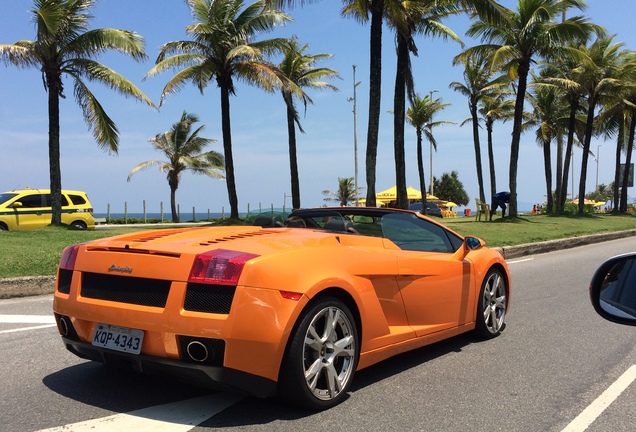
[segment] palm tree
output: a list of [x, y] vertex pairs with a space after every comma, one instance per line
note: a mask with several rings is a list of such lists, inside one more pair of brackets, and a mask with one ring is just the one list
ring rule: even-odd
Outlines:
[[331, 201], [338, 202], [340, 206], [347, 206], [349, 203], [354, 201], [358, 195], [355, 190], [355, 182], [353, 176], [348, 178], [338, 178], [338, 191], [334, 192], [329, 190], [325, 190], [321, 193], [326, 196], [323, 201]]
[[493, 136], [494, 122], [500, 120], [504, 122], [512, 118], [514, 114], [514, 100], [510, 99], [511, 91], [507, 86], [506, 89], [502, 89], [491, 94], [481, 99], [479, 111], [484, 121], [486, 127], [490, 177], [490, 196], [494, 196], [497, 192], [496, 181], [496, 175], [493, 144]]
[[[584, 46], [580, 48], [590, 59], [581, 66], [582, 72], [580, 77], [581, 85], [585, 92], [587, 115], [582, 154], [582, 163], [578, 197], [584, 197], [587, 177], [587, 167], [592, 136], [595, 132], [596, 109], [603, 96], [617, 90], [619, 84], [618, 73], [621, 63], [621, 56], [619, 52], [623, 45], [622, 43], [613, 44], [614, 36], [604, 36], [596, 39], [589, 47]], [[579, 199], [578, 213], [583, 214], [585, 206], [584, 200]]]
[[[464, 67], [464, 83], [454, 81], [448, 86], [452, 89], [467, 97], [469, 110], [471, 116], [469, 120], [472, 124], [473, 142], [474, 146], [476, 167], [479, 194], [481, 202], [486, 202], [482, 169], [481, 150], [479, 134], [479, 119], [478, 117], [479, 105], [483, 98], [488, 97], [493, 93], [508, 87], [509, 81], [506, 75], [501, 75], [493, 79], [493, 71], [487, 66], [485, 57], [481, 56], [476, 56], [467, 58], [455, 57], [454, 64], [461, 62]], [[493, 181], [493, 167], [491, 167], [491, 190], [494, 186]], [[494, 158], [492, 156], [489, 161], [493, 162]], [[494, 195], [496, 191], [490, 195]]]
[[612, 201], [613, 195], [613, 191], [614, 187], [613, 184], [608, 185], [602, 184], [598, 184], [595, 191], [587, 194], [584, 199], [587, 199], [598, 202], [605, 202]]
[[369, 20], [369, 14], [371, 21], [370, 25], [369, 86], [369, 112], [367, 138], [366, 159], [365, 158], [367, 188], [366, 205], [376, 207], [376, 192], [375, 185], [376, 177], [377, 155], [381, 102], [382, 36], [382, 25], [384, 14], [385, 2], [391, 2], [396, 0], [344, 0], [345, 6], [342, 11], [342, 16], [350, 16], [359, 21], [365, 23]]
[[397, 191], [396, 208], [407, 208], [408, 204], [404, 147], [404, 130], [406, 110], [406, 94], [408, 93], [410, 102], [414, 100], [415, 95], [410, 57], [411, 52], [416, 56], [418, 52], [414, 39], [415, 34], [421, 34], [453, 40], [463, 45], [460, 39], [452, 30], [441, 23], [441, 19], [463, 11], [457, 1], [420, 0], [416, 1], [401, 1], [393, 3], [386, 7], [385, 15], [389, 26], [395, 30], [396, 38], [397, 65], [394, 92], [394, 152], [396, 171], [396, 185]]
[[137, 164], [130, 172], [126, 180], [130, 181], [132, 176], [137, 172], [157, 165], [160, 170], [166, 174], [171, 193], [170, 198], [173, 222], [179, 222], [179, 217], [176, 206], [176, 194], [182, 173], [187, 170], [197, 174], [202, 174], [213, 178], [222, 179], [224, 167], [223, 155], [214, 151], [202, 152], [205, 147], [216, 140], [200, 137], [199, 133], [203, 130], [204, 125], [192, 131], [193, 124], [199, 121], [197, 116], [184, 111], [179, 122], [173, 124], [170, 130], [149, 139], [155, 149], [161, 151], [166, 156], [167, 160], [150, 160]]
[[536, 141], [542, 147], [544, 156], [544, 168], [547, 202], [546, 209], [548, 213], [552, 213], [554, 204], [553, 200], [552, 185], [552, 167], [551, 146], [553, 141], [556, 141], [557, 137], [563, 135], [565, 128], [564, 121], [567, 121], [568, 108], [565, 104], [558, 87], [551, 85], [537, 83], [535, 78], [533, 85], [534, 92], [528, 95], [533, 110], [528, 121], [523, 128], [536, 127]]
[[230, 96], [235, 94], [234, 80], [239, 79], [271, 92], [285, 82], [278, 69], [265, 60], [265, 56], [279, 52], [285, 47], [288, 39], [278, 38], [253, 41], [257, 35], [274, 30], [275, 26], [282, 24], [292, 19], [283, 12], [265, 7], [263, 2], [259, 0], [245, 7], [243, 0], [185, 0], [193, 13], [194, 23], [185, 29], [194, 40], [168, 42], [161, 47], [155, 66], [148, 72], [147, 76], [153, 76], [170, 69], [182, 68], [165, 86], [162, 93], [162, 102], [167, 94], [178, 92], [187, 81], [193, 83], [201, 92], [211, 81], [215, 81], [220, 90], [223, 141], [228, 197], [231, 209], [230, 218], [239, 219], [232, 147], [230, 111]]
[[[629, 147], [633, 146], [634, 136], [634, 108], [636, 104], [636, 78], [634, 69], [635, 53], [631, 51], [622, 56], [624, 60], [619, 67], [618, 77], [620, 77], [618, 86], [602, 98], [603, 107], [599, 113], [597, 121], [597, 134], [603, 135], [605, 139], [616, 138], [615, 165], [614, 182], [612, 182], [613, 195], [610, 199], [614, 202], [613, 213], [623, 212], [627, 210], [626, 194], [623, 194], [623, 180], [621, 166], [621, 156], [623, 152], [629, 153]], [[629, 159], [631, 164], [631, 153]]]
[[294, 103], [294, 96], [298, 97], [303, 103], [306, 111], [307, 103], [313, 103], [312, 99], [304, 92], [303, 88], [316, 88], [320, 89], [327, 88], [337, 91], [335, 86], [319, 80], [326, 77], [338, 77], [338, 73], [330, 68], [314, 68], [314, 64], [321, 60], [331, 58], [331, 54], [318, 54], [314, 55], [304, 54], [309, 45], [300, 46], [295, 39], [291, 39], [283, 50], [284, 58], [278, 67], [291, 85], [282, 88], [282, 95], [286, 105], [291, 179], [292, 207], [297, 210], [301, 206], [296, 141], [296, 123], [300, 131], [304, 133], [299, 120], [299, 115]]
[[36, 40], [21, 40], [14, 43], [0, 45], [0, 59], [21, 68], [35, 67], [41, 70], [45, 90], [48, 94], [49, 138], [49, 171], [52, 200], [52, 224], [60, 224], [62, 197], [60, 154], [60, 98], [65, 98], [62, 76], [70, 77], [73, 82], [75, 99], [82, 109], [83, 116], [99, 147], [117, 154], [119, 141], [118, 129], [84, 81], [97, 81], [122, 94], [141, 100], [154, 107], [153, 103], [135, 86], [127, 79], [93, 59], [105, 51], [112, 50], [128, 55], [136, 61], [146, 59], [143, 37], [133, 32], [109, 28], [89, 30], [89, 22], [93, 17], [88, 11], [94, 4], [96, 0], [34, 0], [33, 17], [37, 36]]
[[560, 88], [565, 102], [569, 107], [566, 149], [562, 159], [562, 166], [557, 162], [557, 168], [562, 174], [561, 178], [557, 172], [557, 184], [555, 197], [556, 201], [556, 212], [563, 212], [567, 197], [568, 179], [573, 146], [579, 143], [578, 137], [582, 135], [583, 129], [578, 115], [584, 111], [581, 102], [585, 92], [579, 80], [580, 80], [582, 70], [579, 66], [582, 58], [587, 62], [587, 56], [575, 46], [569, 46], [568, 55], [556, 56], [543, 63], [541, 71], [541, 82], [555, 85]]
[[492, 70], [506, 70], [511, 77], [517, 79], [516, 96], [510, 157], [509, 181], [510, 197], [509, 216], [517, 216], [517, 181], [519, 150], [527, 82], [532, 62], [541, 57], [553, 56], [571, 40], [586, 40], [589, 34], [598, 27], [590, 24], [586, 18], [578, 16], [557, 22], [557, 18], [571, 8], [584, 9], [586, 5], [585, 0], [519, 0], [517, 12], [506, 8], [493, 1], [476, 2], [476, 20], [470, 25], [467, 35], [480, 38], [484, 44], [468, 48], [461, 56], [468, 57], [475, 55], [488, 55]]
[[[433, 100], [431, 93], [423, 98], [416, 94], [410, 108], [406, 111], [406, 120], [416, 129], [418, 170], [421, 191], [426, 191], [425, 182], [423, 158], [422, 137], [424, 134], [432, 147], [437, 151], [437, 144], [432, 131], [433, 127], [439, 126], [445, 124], [455, 124], [454, 122], [441, 120], [442, 121], [433, 121], [433, 117], [440, 111], [451, 105], [442, 103], [440, 98]], [[426, 193], [422, 193], [422, 213], [426, 214], [427, 210], [426, 205]]]

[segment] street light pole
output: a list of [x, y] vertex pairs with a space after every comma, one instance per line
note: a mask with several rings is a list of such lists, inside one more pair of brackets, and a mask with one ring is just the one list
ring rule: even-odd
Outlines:
[[[431, 141], [429, 144], [429, 156], [430, 164], [429, 168], [430, 178], [429, 186], [430, 194], [432, 195], [434, 194], [433, 175], [433, 145]], [[435, 93], [439, 91], [437, 90], [433, 90], [429, 92], [429, 98], [432, 104], [433, 99], [432, 98], [433, 93]], [[422, 192], [425, 193], [425, 191]]]
[[353, 102], [353, 124], [354, 146], [354, 198], [355, 206], [359, 206], [358, 187], [358, 167], [357, 144], [357, 101], [356, 90], [357, 86], [361, 83], [360, 81], [356, 82], [356, 64], [352, 65], [353, 69], [353, 97], [348, 99], [349, 102]]
[[596, 163], [596, 187], [595, 192], [598, 191], [598, 181], [599, 165], [600, 153], [599, 155], [601, 145], [599, 145], [597, 146]]

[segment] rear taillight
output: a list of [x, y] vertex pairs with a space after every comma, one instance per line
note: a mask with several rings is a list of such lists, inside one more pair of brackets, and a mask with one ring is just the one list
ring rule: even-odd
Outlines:
[[66, 270], [73, 270], [74, 268], [76, 259], [80, 245], [74, 245], [65, 248], [62, 254], [60, 261], [59, 268]]
[[226, 285], [237, 285], [241, 273], [246, 262], [260, 255], [222, 249], [216, 249], [196, 256], [187, 282]]

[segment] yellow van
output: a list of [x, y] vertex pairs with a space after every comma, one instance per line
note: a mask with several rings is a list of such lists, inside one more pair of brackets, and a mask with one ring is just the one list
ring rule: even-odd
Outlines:
[[[51, 196], [50, 190], [38, 189], [23, 189], [5, 192], [0, 195], [0, 230], [32, 230], [49, 225], [52, 219]], [[85, 192], [69, 190], [62, 190], [62, 211], [61, 222], [77, 229], [95, 229], [95, 224], [92, 206]]]

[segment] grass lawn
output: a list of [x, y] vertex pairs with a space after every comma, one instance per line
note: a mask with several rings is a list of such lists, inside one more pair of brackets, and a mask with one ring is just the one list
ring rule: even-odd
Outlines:
[[141, 230], [141, 227], [129, 228], [121, 228], [102, 230], [73, 230], [63, 227], [56, 227], [51, 226], [32, 231], [0, 231], [0, 278], [26, 276], [55, 275], [63, 249], [67, 246], [105, 237]]
[[488, 246], [507, 246], [594, 234], [636, 229], [636, 217], [631, 214], [623, 215], [599, 214], [586, 214], [579, 216], [563, 216], [533, 215], [523, 216], [511, 219], [495, 217], [492, 222], [475, 222], [475, 217], [466, 217], [442, 219], [444, 224], [464, 236], [471, 235], [479, 237], [485, 240]]
[[[470, 235], [479, 237], [485, 240], [488, 246], [506, 246], [608, 232], [636, 229], [636, 217], [631, 215], [592, 214], [580, 216], [526, 216], [510, 219], [495, 218], [492, 222], [476, 222], [474, 217], [465, 217], [442, 219], [442, 223], [462, 235]], [[0, 278], [27, 276], [50, 275], [55, 274], [63, 249], [67, 246], [96, 239], [150, 228], [137, 226], [87, 231], [80, 231], [52, 226], [33, 231], [20, 231], [0, 232]]]

